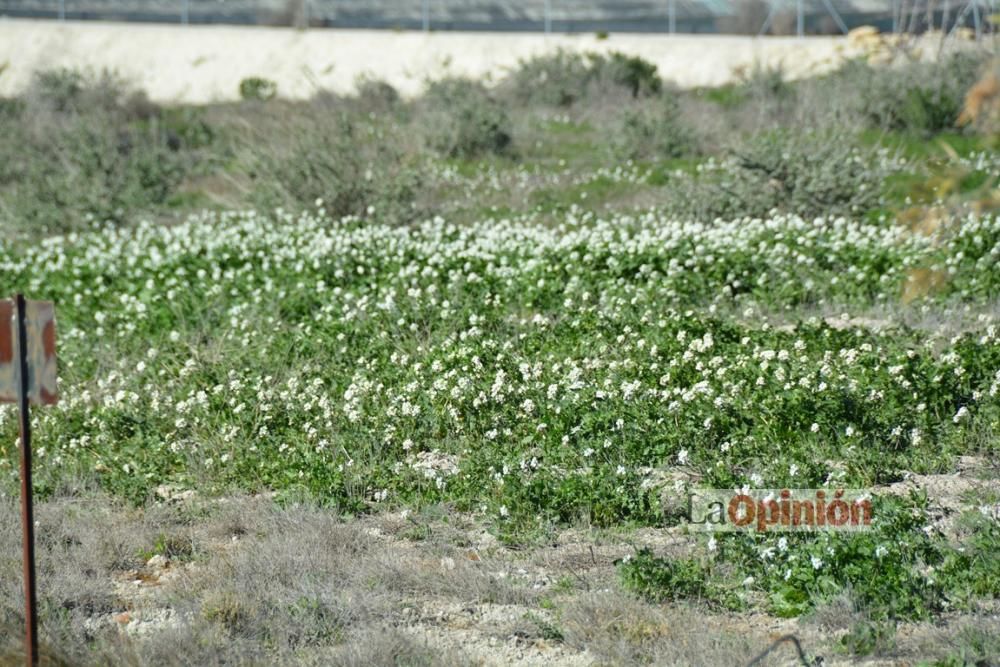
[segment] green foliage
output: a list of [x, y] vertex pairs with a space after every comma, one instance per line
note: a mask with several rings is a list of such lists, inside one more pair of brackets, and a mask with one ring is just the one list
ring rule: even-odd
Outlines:
[[553, 642], [561, 642], [565, 639], [563, 633], [559, 627], [553, 623], [533, 613], [529, 612], [525, 615], [524, 619], [536, 627], [538, 634], [542, 639]]
[[938, 570], [938, 576], [946, 589], [950, 605], [965, 609], [978, 598], [996, 599], [1000, 597], [1000, 560], [997, 555], [1000, 544], [1000, 526], [997, 522], [973, 512], [966, 520], [968, 534], [962, 542], [961, 549], [949, 552]]
[[657, 72], [656, 65], [637, 56], [631, 56], [618, 52], [613, 52], [602, 58], [596, 57], [592, 58], [593, 67], [599, 79], [608, 79], [615, 84], [627, 89], [633, 98], [645, 97], [659, 93], [662, 87], [662, 83]]
[[273, 99], [277, 93], [277, 84], [274, 82], [265, 78], [255, 76], [246, 78], [240, 81], [239, 86], [239, 91], [241, 99], [248, 101], [265, 101]]
[[620, 563], [618, 573], [624, 588], [650, 601], [661, 602], [676, 600], [696, 600], [718, 604], [727, 608], [738, 609], [741, 605], [740, 599], [735, 594], [713, 581], [711, 571], [707, 566], [693, 559], [671, 559], [654, 556], [649, 549], [641, 549], [633, 556], [627, 558]]
[[190, 537], [182, 535], [159, 533], [154, 543], [150, 549], [140, 552], [139, 556], [143, 561], [147, 561], [154, 556], [162, 556], [170, 560], [179, 560], [177, 561], [189, 560], [194, 556], [193, 543]]
[[866, 656], [874, 654], [880, 655], [890, 652], [895, 646], [895, 636], [896, 630], [894, 622], [862, 620], [854, 624], [850, 629], [841, 639], [841, 644], [852, 656]]
[[[771, 612], [779, 616], [799, 616], [820, 601], [839, 595], [847, 587], [873, 622], [863, 626], [847, 640], [853, 652], [864, 653], [884, 644], [884, 621], [928, 618], [933, 614], [958, 604], [963, 581], [970, 582], [987, 571], [973, 568], [965, 581], [956, 572], [971, 561], [958, 563], [964, 554], [927, 529], [926, 498], [917, 496], [909, 499], [875, 498], [873, 529], [854, 533], [832, 532], [809, 536], [794, 534], [779, 537], [774, 535], [761, 539], [748, 535], [725, 535], [724, 549], [747, 571], [754, 573], [758, 585], [768, 592]], [[989, 583], [974, 592], [980, 597], [995, 595], [995, 583]]]

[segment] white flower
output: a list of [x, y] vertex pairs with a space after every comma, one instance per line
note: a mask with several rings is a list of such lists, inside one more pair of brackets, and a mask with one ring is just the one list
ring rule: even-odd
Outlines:
[[817, 570], [821, 568], [823, 564], [823, 560], [816, 556], [811, 556], [811, 563], [814, 570]]

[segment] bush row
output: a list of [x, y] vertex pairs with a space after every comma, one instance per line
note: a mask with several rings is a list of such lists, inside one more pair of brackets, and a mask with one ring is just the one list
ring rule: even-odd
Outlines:
[[[870, 155], [860, 152], [851, 138], [864, 128], [929, 135], [952, 127], [983, 60], [968, 54], [886, 70], [856, 61], [821, 79], [789, 84], [779, 71], [754, 69], [742, 83], [708, 91], [678, 91], [664, 85], [656, 66], [637, 57], [560, 52], [527, 60], [494, 87], [457, 77], [431, 83], [419, 100], [405, 101], [386, 82], [361, 81], [355, 96], [318, 95], [312, 102], [293, 104], [276, 99], [276, 86], [265, 79], [248, 79], [239, 84], [243, 103], [205, 108], [161, 108], [109, 74], [89, 75], [67, 70], [40, 72], [24, 96], [0, 102], [0, 130], [10, 139], [0, 146], [0, 220], [6, 228], [34, 235], [77, 228], [91, 220], [119, 222], [141, 215], [172, 216], [213, 204], [303, 207], [322, 199], [330, 213], [342, 215], [376, 212], [389, 221], [405, 222], [428, 212], [419, 204], [429, 158], [462, 162], [486, 158], [515, 159], [531, 144], [531, 119], [565, 113], [597, 127], [597, 154], [654, 163], [677, 158], [716, 155], [727, 168], [671, 184], [668, 208], [693, 217], [761, 215], [774, 208], [810, 215], [864, 212], [873, 206], [878, 194], [864, 187], [883, 175]], [[850, 174], [836, 169], [847, 158], [860, 166]]]

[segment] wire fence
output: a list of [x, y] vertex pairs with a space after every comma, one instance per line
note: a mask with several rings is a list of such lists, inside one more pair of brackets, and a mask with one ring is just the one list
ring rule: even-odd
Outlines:
[[1000, 0], [0, 0], [0, 16], [70, 20], [114, 20], [192, 24], [245, 24], [308, 27], [372, 28], [414, 30], [484, 30], [562, 32], [732, 32], [748, 34], [834, 34], [861, 25], [873, 25], [882, 30], [919, 32], [930, 29], [952, 30], [965, 25], [980, 34], [991, 30]]

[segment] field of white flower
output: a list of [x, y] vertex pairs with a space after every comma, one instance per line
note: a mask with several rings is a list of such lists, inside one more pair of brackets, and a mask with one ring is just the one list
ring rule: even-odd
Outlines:
[[[981, 62], [918, 66], [892, 74], [862, 65], [793, 86], [766, 71], [725, 90], [668, 91], [648, 64], [621, 56], [585, 58], [563, 54], [527, 62], [492, 89], [460, 78], [438, 82], [420, 99], [405, 102], [377, 81], [351, 98], [322, 98], [295, 106], [263, 98], [224, 108], [151, 109], [112, 80], [59, 71], [40, 75], [34, 94], [0, 102], [0, 126], [31, 148], [0, 162], [0, 283], [57, 305], [61, 403], [33, 412], [45, 639], [70, 662], [158, 664], [638, 664], [745, 664], [771, 633], [796, 632], [814, 656], [916, 658], [932, 623], [941, 647], [927, 665], [957, 667], [1000, 652], [994, 633], [1000, 586], [1000, 434], [1000, 201], [995, 130], [953, 127], [961, 103], [953, 70], [973, 81]], [[745, 488], [857, 489], [871, 496], [874, 524], [866, 531], [702, 534], [689, 522], [689, 491]], [[18, 478], [17, 412], [0, 405], [0, 536], [0, 638], [20, 624], [14, 529]], [[685, 644], [670, 628], [679, 622], [722, 628]], [[377, 655], [364, 648], [380, 626], [391, 638]], [[713, 145], [712, 123], [733, 128], [726, 148]], [[823, 124], [814, 128], [816, 98], [831, 103]], [[502, 657], [492, 655], [497, 638], [509, 641]]]
[[[143, 502], [162, 484], [212, 493], [273, 490], [355, 512], [445, 503], [480, 517], [514, 542], [559, 525], [672, 526], [682, 521], [671, 498], [683, 483], [722, 488], [880, 487], [914, 473], [948, 472], [960, 455], [994, 455], [1000, 420], [1000, 339], [992, 307], [1000, 281], [1000, 219], [973, 216], [928, 238], [888, 224], [788, 217], [702, 224], [674, 222], [653, 213], [608, 218], [571, 213], [560, 227], [543, 227], [526, 218], [454, 226], [437, 218], [409, 229], [328, 217], [321, 208], [301, 214], [210, 213], [174, 227], [146, 225], [50, 238], [16, 255], [0, 255], [0, 280], [58, 302], [63, 402], [54, 410], [36, 412], [38, 484], [43, 493], [89, 478], [113, 494]], [[984, 523], [975, 547], [954, 551], [912, 499], [913, 517], [889, 502], [874, 532], [861, 536], [725, 537], [715, 558], [697, 565], [695, 592], [647, 591], [657, 595], [693, 595], [736, 607], [753, 604], [759, 591], [777, 614], [807, 611], [814, 596], [847, 586], [879, 612], [915, 617], [998, 593], [997, 560], [978, 562], [975, 549], [998, 544], [996, 523]], [[896, 303], [911, 271], [922, 268], [945, 272], [949, 281], [936, 298], [961, 304], [951, 316], [966, 322], [934, 331], [853, 319], [849, 314]], [[0, 411], [8, 489], [16, 484], [15, 412]], [[632, 560], [624, 572], [651, 587]], [[921, 575], [915, 566], [923, 560], [944, 570]]]

